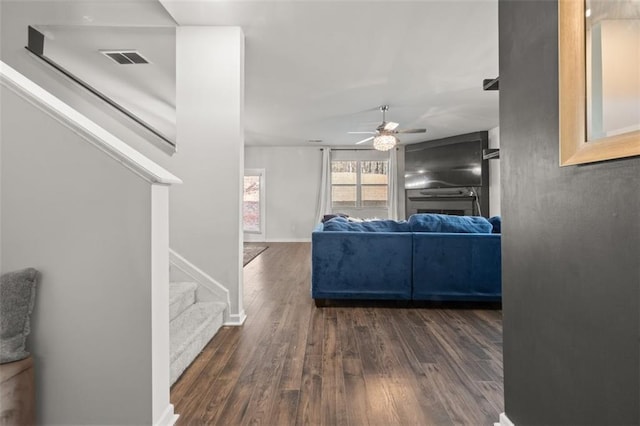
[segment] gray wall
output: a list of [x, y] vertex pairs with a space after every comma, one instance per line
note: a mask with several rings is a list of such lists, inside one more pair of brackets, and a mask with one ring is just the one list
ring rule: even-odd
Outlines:
[[[29, 103], [5, 88], [0, 87], [1, 118], [2, 184], [1, 188], [2, 232], [2, 273], [32, 266], [40, 271], [41, 278], [37, 288], [28, 347], [34, 358], [37, 395], [37, 417], [40, 424], [152, 424], [152, 347], [152, 246], [152, 197], [150, 184]], [[168, 403], [168, 377], [165, 397]]]
[[558, 168], [558, 144], [557, 1], [501, 1], [499, 11], [500, 39], [500, 126], [503, 241], [504, 382], [506, 415], [518, 426], [532, 424], [637, 424], [640, 420], [639, 321], [640, 253], [640, 157], [580, 166]]

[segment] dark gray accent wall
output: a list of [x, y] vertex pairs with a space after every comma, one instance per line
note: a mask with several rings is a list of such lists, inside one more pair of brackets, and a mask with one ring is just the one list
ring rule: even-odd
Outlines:
[[558, 94], [557, 1], [499, 0], [500, 46], [500, 111], [503, 290], [505, 412], [517, 426], [540, 424], [639, 424], [640, 417], [640, 157], [562, 168], [558, 166]]

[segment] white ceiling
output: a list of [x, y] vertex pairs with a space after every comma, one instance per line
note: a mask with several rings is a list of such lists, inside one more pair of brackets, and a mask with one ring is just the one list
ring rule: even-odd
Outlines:
[[[400, 122], [400, 128], [426, 127], [427, 134], [400, 135], [404, 144], [493, 128], [498, 125], [498, 92], [482, 90], [482, 79], [496, 77], [498, 72], [498, 0], [386, 1], [199, 1], [159, 0], [178, 25], [230, 25], [242, 27], [246, 41], [245, 76], [245, 140], [247, 145], [310, 145], [309, 139], [321, 139], [323, 145], [350, 145], [361, 139], [363, 135], [348, 135], [348, 131], [371, 131], [381, 122], [380, 105], [388, 103], [387, 121]], [[91, 17], [98, 25], [92, 29], [49, 27], [62, 52], [67, 49], [85, 52], [79, 55], [68, 53], [64, 59], [85, 64], [70, 70], [106, 93], [113, 91], [126, 106], [160, 129], [170, 127], [175, 114], [174, 32], [156, 28], [131, 28], [105, 29], [99, 17]], [[137, 49], [153, 62], [144, 73], [105, 63], [106, 58], [95, 54], [97, 49]], [[120, 98], [133, 89], [135, 96], [128, 101]], [[157, 14], [157, 3], [147, 2], [153, 14]]]

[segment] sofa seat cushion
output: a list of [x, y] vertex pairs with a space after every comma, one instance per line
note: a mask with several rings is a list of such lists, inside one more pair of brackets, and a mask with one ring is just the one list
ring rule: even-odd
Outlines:
[[347, 218], [341, 217], [334, 217], [324, 223], [324, 231], [360, 232], [411, 232], [411, 231], [408, 221], [380, 220], [372, 220], [357, 222], [348, 220]]
[[478, 216], [460, 216], [437, 214], [415, 214], [409, 217], [408, 223], [412, 232], [428, 232], [451, 233], [492, 233], [493, 226], [486, 218]]

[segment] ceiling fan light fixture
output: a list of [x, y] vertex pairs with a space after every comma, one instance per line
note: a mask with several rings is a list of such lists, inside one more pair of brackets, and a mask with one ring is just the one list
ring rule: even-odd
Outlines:
[[383, 151], [388, 151], [396, 146], [398, 139], [394, 135], [386, 134], [382, 134], [377, 136], [373, 139], [373, 146], [376, 150]]
[[357, 134], [362, 133], [375, 135], [359, 141], [354, 144], [358, 145], [373, 140], [373, 145], [376, 150], [383, 151], [388, 151], [396, 146], [399, 142], [398, 138], [394, 135], [401, 133], [403, 134], [408, 133], [423, 133], [427, 130], [423, 128], [417, 129], [403, 129], [399, 130], [396, 128], [400, 125], [395, 122], [387, 122], [385, 114], [389, 108], [388, 105], [381, 105], [380, 109], [382, 113], [382, 123], [376, 128], [375, 132], [347, 132], [351, 134]]

